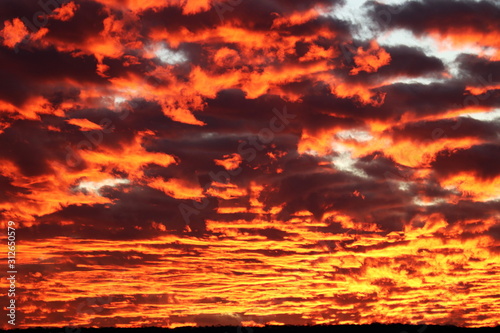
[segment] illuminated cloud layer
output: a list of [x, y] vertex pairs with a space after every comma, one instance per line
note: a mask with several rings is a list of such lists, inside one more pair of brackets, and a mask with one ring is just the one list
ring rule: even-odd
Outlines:
[[[0, 215], [4, 231], [10, 219], [19, 226], [19, 327], [81, 325], [104, 326], [141, 326], [304, 324], [429, 323], [475, 327], [499, 325], [500, 235], [500, 5], [494, 0], [347, 1], [337, 0], [173, 0], [159, 1], [127, 0], [2, 0], [0, 7]], [[3, 289], [2, 304], [9, 302]]]

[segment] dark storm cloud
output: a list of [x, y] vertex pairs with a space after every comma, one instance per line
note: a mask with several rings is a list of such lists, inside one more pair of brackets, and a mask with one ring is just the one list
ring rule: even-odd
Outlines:
[[377, 71], [369, 73], [363, 70], [356, 75], [350, 75], [350, 71], [356, 66], [353, 60], [358, 52], [358, 48], [366, 50], [371, 47], [368, 42], [359, 42], [355, 41], [343, 45], [340, 49], [342, 54], [333, 61], [338, 62], [343, 65], [332, 71], [337, 76], [342, 77], [345, 82], [363, 84], [372, 84], [381, 83], [393, 78], [405, 77], [409, 78], [420, 77], [440, 77], [445, 70], [445, 66], [439, 58], [425, 54], [423, 49], [402, 45], [394, 46], [385, 46], [384, 50], [389, 53], [391, 58], [389, 63], [380, 67]]
[[69, 43], [84, 43], [90, 38], [94, 37], [103, 31], [104, 27], [104, 20], [108, 17], [107, 10], [102, 4], [89, 0], [82, 1], [75, 1], [78, 7], [73, 17], [66, 21], [56, 20], [50, 20], [48, 25], [49, 31], [46, 36], [49, 39]]
[[450, 203], [444, 203], [428, 207], [426, 210], [428, 214], [437, 213], [443, 214], [448, 223], [453, 224], [465, 221], [487, 219], [492, 217], [500, 211], [500, 202], [498, 201], [476, 202], [463, 199], [454, 204]]
[[[415, 84], [397, 83], [376, 89], [378, 91], [387, 93], [384, 104], [379, 108], [373, 108], [374, 118], [384, 119], [386, 117], [394, 117], [397, 119], [406, 112], [410, 112], [417, 116], [421, 116], [440, 115], [453, 110], [461, 109], [468, 106], [477, 106], [487, 108], [500, 106], [500, 101], [498, 98], [476, 99], [471, 103], [465, 99], [465, 87], [464, 83], [451, 80], [445, 83]], [[495, 96], [499, 95], [494, 92]]]
[[[216, 216], [217, 220], [230, 223], [236, 221], [245, 221], [249, 222], [254, 220], [254, 219], [258, 217], [258, 214], [252, 213], [218, 213]], [[222, 202], [224, 203], [228, 200], [224, 200]]]
[[106, 81], [95, 73], [96, 62], [94, 57], [83, 55], [76, 57], [69, 53], [57, 51], [55, 48], [50, 47], [44, 50], [39, 50], [35, 53], [26, 51], [19, 52], [19, 54], [14, 54], [9, 50], [1, 49], [4, 60], [4, 66], [11, 70], [16, 70], [16, 75], [27, 81], [31, 81], [60, 80], [66, 78], [71, 78], [83, 83], [105, 83]]
[[50, 158], [58, 158], [63, 161], [64, 150], [63, 144], [68, 138], [63, 136], [59, 133], [50, 132], [41, 128], [41, 123], [37, 121], [26, 121], [22, 120], [16, 122], [0, 134], [0, 156], [13, 162], [25, 176], [35, 176], [50, 173], [53, 171], [49, 163]]
[[400, 166], [393, 160], [385, 156], [384, 156], [383, 152], [374, 152], [358, 159], [355, 163], [355, 167], [360, 169], [364, 171], [367, 175], [375, 178], [376, 179], [387, 179], [396, 180], [409, 179], [413, 173], [412, 169], [407, 167]]
[[[320, 221], [324, 213], [330, 211], [335, 211], [346, 214], [357, 221], [373, 222], [379, 224], [386, 231], [400, 230], [403, 224], [418, 212], [418, 207], [412, 207], [412, 198], [403, 191], [389, 185], [385, 179], [366, 179], [344, 172], [313, 169], [306, 173], [296, 173], [285, 167], [283, 176], [268, 180], [268, 191], [260, 197], [270, 207], [286, 204], [277, 218], [287, 220], [296, 212], [303, 210], [310, 211]], [[361, 193], [364, 197], [354, 195], [355, 190]]]
[[[7, 20], [12, 20], [18, 18], [22, 21], [30, 33], [34, 33], [43, 28], [47, 28], [49, 32], [43, 37], [52, 40], [57, 40], [61, 42], [78, 43], [83, 43], [88, 39], [98, 34], [103, 30], [104, 26], [103, 22], [108, 16], [106, 9], [102, 4], [91, 0], [80, 0], [74, 2], [78, 8], [70, 19], [61, 20], [51, 17], [55, 11], [73, 1], [67, 0], [41, 0], [37, 1], [33, 0], [7, 0], [2, 3], [2, 12], [0, 15], [0, 24], [3, 24]], [[30, 52], [32, 48], [22, 43], [17, 48]]]
[[438, 82], [426, 84], [418, 83], [394, 83], [371, 90], [375, 93], [379, 93], [379, 97], [385, 94], [384, 101], [380, 106], [364, 105], [351, 98], [339, 98], [323, 87], [316, 86], [314, 90], [302, 98], [302, 105], [312, 112], [329, 114], [333, 116], [350, 117], [358, 121], [381, 120], [399, 120], [405, 114], [410, 114], [421, 117], [441, 114], [468, 106], [495, 107], [500, 105], [499, 99], [493, 97], [498, 95], [497, 91], [491, 91], [491, 98], [474, 99], [474, 101], [465, 100], [466, 86], [463, 82], [456, 80], [450, 80], [443, 83]]
[[[285, 106], [289, 112], [294, 115], [301, 111], [300, 106], [292, 103], [288, 103], [278, 96], [265, 94], [255, 99], [249, 99], [244, 92], [239, 89], [226, 89], [218, 92], [217, 96], [212, 99], [208, 99], [206, 108], [201, 112], [197, 113], [197, 118], [208, 124], [203, 129], [214, 131], [237, 133], [253, 132], [256, 133], [264, 127], [269, 126], [269, 122], [274, 116], [273, 109], [282, 110]], [[290, 122], [290, 126], [286, 127], [283, 131], [288, 132], [300, 125], [296, 122]]]
[[[199, 175], [198, 181], [203, 185], [211, 180], [207, 178], [207, 173], [211, 172], [217, 174], [225, 170], [222, 166], [216, 164], [214, 160], [222, 160], [233, 154], [239, 154], [242, 159], [242, 172], [231, 181], [246, 188], [249, 181], [264, 174], [275, 172], [281, 165], [280, 157], [271, 157], [290, 153], [296, 154], [297, 144], [300, 137], [300, 123], [294, 119], [289, 121], [288, 127], [281, 123], [274, 110], [284, 113], [283, 101], [275, 96], [264, 96], [255, 100], [248, 100], [238, 93], [228, 92], [221, 92], [216, 100], [209, 100], [206, 110], [196, 115], [207, 124], [203, 127], [181, 124], [170, 121], [148, 123], [149, 129], [156, 130], [162, 135], [145, 141], [144, 145], [149, 151], [165, 153], [174, 156], [178, 159], [178, 163], [163, 169], [151, 168], [146, 170], [146, 174], [160, 176], [167, 178], [179, 176], [187, 177], [193, 181], [195, 175]], [[272, 123], [281, 130], [272, 133], [273, 137], [269, 138], [262, 135], [261, 130], [272, 127]], [[286, 106], [286, 114], [291, 114], [298, 119], [302, 116], [297, 114], [300, 106]], [[143, 113], [139, 111], [137, 121], [132, 121], [135, 126], [141, 125]], [[161, 114], [157, 112], [158, 119], [162, 118]], [[270, 122], [276, 118], [277, 122]]]
[[500, 81], [500, 61], [493, 61], [486, 58], [481, 57], [477, 55], [467, 54], [460, 54], [456, 60], [460, 69], [465, 76], [468, 76], [476, 79], [476, 83], [479, 85], [493, 82], [498, 84]]
[[421, 121], [412, 123], [408, 123], [402, 126], [396, 127], [390, 130], [391, 135], [398, 141], [401, 140], [409, 139], [421, 142], [425, 142], [448, 138], [458, 139], [463, 138], [480, 138], [486, 141], [496, 141], [500, 135], [500, 122], [494, 122], [482, 121], [466, 117], [461, 117], [452, 119], [443, 119], [432, 121]]
[[125, 104], [119, 110], [115, 111], [105, 108], [98, 108], [76, 109], [67, 112], [68, 119], [86, 119], [96, 124], [100, 124], [105, 120], [109, 120], [109, 126], [107, 126], [106, 131], [98, 130], [80, 131], [79, 136], [80, 140], [87, 140], [92, 141], [91, 136], [97, 144], [93, 146], [102, 146], [116, 149], [121, 146], [130, 144], [136, 137], [138, 132], [148, 130], [146, 129], [164, 134], [169, 133], [181, 133], [194, 126], [175, 122], [164, 115], [159, 104], [155, 102], [151, 102], [140, 99], [135, 99], [130, 102], [131, 105]]
[[384, 48], [391, 56], [391, 60], [389, 64], [381, 67], [376, 73], [366, 73], [362, 72], [357, 75], [361, 78], [368, 78], [371, 76], [380, 76], [381, 79], [401, 76], [410, 77], [423, 77], [432, 75], [436, 76], [445, 70], [444, 64], [439, 58], [431, 56], [425, 54], [423, 50], [402, 45], [399, 46], [385, 47]]
[[12, 178], [4, 176], [0, 174], [0, 187], [3, 191], [0, 191], [0, 202], [3, 202], [15, 200], [14, 198], [20, 195], [32, 193], [29, 189], [21, 187], [16, 186], [12, 184], [13, 180]]
[[0, 75], [3, 79], [0, 82], [0, 97], [4, 100], [8, 101], [17, 106], [21, 106], [28, 98], [36, 96], [40, 94], [48, 94], [47, 84], [51, 84], [56, 89], [63, 85], [63, 81], [70, 78], [83, 83], [88, 83], [105, 84], [106, 80], [96, 74], [96, 67], [97, 63], [94, 57], [83, 55], [75, 58], [71, 53], [59, 52], [52, 47], [34, 52], [22, 50], [17, 54], [12, 50], [0, 45], [0, 56], [2, 59], [2, 65], [0, 68]]
[[347, 22], [336, 19], [330, 16], [321, 16], [303, 23], [294, 25], [289, 27], [283, 27], [278, 30], [286, 34], [292, 34], [296, 36], [313, 36], [322, 30], [327, 30], [335, 33], [335, 39], [330, 39], [323, 36], [318, 36], [314, 41], [315, 45], [321, 46], [325, 49], [332, 47], [338, 47], [340, 41], [349, 40], [352, 38], [350, 32], [350, 26]]
[[[19, 169], [21, 173], [27, 176], [37, 176], [45, 174], [53, 174], [54, 172], [51, 162], [56, 161], [69, 168], [68, 157], [72, 159], [80, 153], [77, 147], [82, 141], [93, 142], [114, 148], [118, 148], [120, 143], [126, 142], [132, 139], [131, 133], [118, 132], [114, 134], [102, 134], [97, 135], [97, 131], [91, 132], [82, 132], [78, 126], [68, 124], [64, 118], [51, 115], [40, 115], [40, 121], [30, 120], [16, 120], [0, 134], [0, 156], [13, 162]], [[115, 120], [114, 124], [119, 124], [119, 115], [110, 111], [89, 109], [81, 112], [88, 112], [88, 118], [95, 119], [98, 123], [103, 119], [102, 115], [106, 115]], [[86, 167], [85, 161], [71, 170], [80, 170]], [[55, 130], [48, 130], [51, 125]], [[96, 111], [96, 117], [91, 116]], [[97, 147], [91, 145], [91, 150]]]
[[[144, 82], [144, 85], [168, 87], [167, 86], [172, 83], [165, 78], [161, 79], [149, 73], [156, 68], [162, 66], [161, 62], [156, 59], [145, 59], [135, 52], [126, 52], [126, 53], [118, 58], [104, 57], [102, 63], [107, 66], [106, 76], [110, 78], [125, 78], [131, 76], [135, 76], [143, 78]], [[190, 61], [193, 62], [193, 56], [189, 56]], [[182, 46], [179, 51], [183, 51]], [[184, 74], [183, 79], [186, 79]]]
[[385, 28], [392, 28], [397, 27], [410, 29], [416, 33], [420, 34], [434, 30], [445, 34], [452, 29], [460, 29], [464, 31], [474, 30], [487, 33], [500, 29], [500, 24], [497, 19], [500, 15], [500, 7], [494, 1], [490, 1], [444, 0], [425, 0], [421, 1], [412, 1], [399, 5], [387, 5], [376, 2], [372, 2], [369, 4], [371, 8], [371, 18]]
[[166, 7], [159, 9], [149, 9], [142, 13], [141, 14], [144, 30], [142, 35], [148, 35], [149, 30], [160, 27], [163, 27], [172, 32], [177, 32], [184, 27], [193, 32], [198, 32], [207, 28], [214, 27], [219, 23], [219, 19], [214, 11], [207, 12], [203, 12], [187, 16], [184, 16], [180, 7], [173, 6], [171, 7]]
[[[35, 14], [39, 13], [44, 14], [51, 13], [55, 8], [59, 8], [61, 3], [66, 3], [70, 0], [58, 0], [54, 1], [48, 0], [34, 1], [36, 0], [3, 0], [2, 3], [2, 10], [0, 13], [0, 27], [3, 27], [3, 23], [7, 20], [11, 20], [15, 18], [19, 18], [26, 17], [27, 21], [32, 21]], [[54, 5], [57, 4], [57, 7]]]
[[51, 104], [55, 108], [60, 108], [64, 102], [70, 102], [70, 103], [78, 101], [81, 93], [80, 89], [73, 87], [68, 87], [60, 86], [53, 89], [49, 91], [44, 91], [43, 95]]
[[279, 229], [274, 228], [258, 229], [252, 229], [243, 228], [239, 229], [240, 232], [245, 234], [263, 236], [265, 237], [269, 240], [279, 241], [283, 241], [286, 237], [296, 236], [298, 234], [294, 233], [290, 233]]
[[457, 149], [451, 151], [447, 150], [439, 152], [432, 164], [431, 164], [434, 170], [438, 175], [445, 176], [452, 176], [464, 172], [472, 173], [481, 179], [490, 179], [494, 178], [500, 174], [500, 145], [498, 144], [489, 143], [489, 144], [476, 145], [469, 148]]
[[228, 300], [224, 298], [218, 297], [204, 297], [197, 300], [196, 299], [196, 303], [209, 304], [214, 304], [214, 303], [218, 304], [222, 304], [233, 303], [233, 302]]
[[189, 244], [173, 243], [170, 243], [166, 244], [144, 244], [144, 246], [153, 248], [158, 249], [172, 249], [179, 250], [185, 252], [189, 252], [207, 249], [210, 246], [199, 244]]
[[[495, 240], [500, 241], [500, 225], [497, 225], [493, 226], [489, 229], [488, 234], [494, 238]], [[499, 253], [500, 247], [497, 247], [497, 251], [495, 252]]]
[[[118, 239], [145, 239], [155, 237], [160, 234], [177, 233], [185, 229], [186, 223], [182, 217], [178, 208], [179, 204], [188, 202], [184, 200], [177, 200], [160, 191], [146, 187], [132, 186], [128, 192], [121, 192], [119, 188], [102, 189], [103, 195], [114, 200], [113, 204], [75, 205], [69, 205], [56, 212], [39, 217], [40, 221], [45, 222], [25, 229], [26, 237], [38, 239], [56, 235], [83, 238]], [[190, 226], [194, 233], [202, 235], [205, 231], [205, 219], [211, 216], [218, 202], [209, 200], [209, 206], [203, 210], [205, 215], [196, 215], [190, 219]], [[153, 222], [162, 223], [166, 228], [165, 232], [153, 227]], [[57, 223], [68, 220], [73, 221], [75, 225], [61, 225]]]
[[[285, 135], [277, 135], [270, 145], [261, 144], [256, 134], [241, 136], [216, 135], [212, 138], [208, 137], [193, 136], [189, 138], [185, 137], [174, 140], [155, 140], [147, 145], [148, 150], [170, 154], [178, 158], [179, 163], [163, 168], [150, 167], [144, 172], [150, 177], [160, 176], [165, 179], [174, 178], [181, 178], [186, 179], [206, 189], [213, 182], [226, 182], [227, 178], [222, 175], [229, 175], [230, 181], [242, 188], [247, 188], [252, 181], [264, 179], [277, 171], [288, 157], [289, 153], [295, 154], [296, 145], [298, 138], [293, 136]], [[229, 174], [224, 167], [216, 164], [214, 160], [224, 160], [226, 155], [241, 154], [242, 162], [237, 170]], [[218, 215], [223, 220], [238, 216], [247, 219], [253, 214], [232, 214], [230, 215]], [[242, 198], [235, 201], [224, 200], [223, 206], [236, 206], [242, 200], [249, 200]], [[272, 154], [285, 154], [280, 158], [271, 158]], [[249, 142], [257, 142], [255, 147]], [[244, 206], [248, 205], [243, 202]]]

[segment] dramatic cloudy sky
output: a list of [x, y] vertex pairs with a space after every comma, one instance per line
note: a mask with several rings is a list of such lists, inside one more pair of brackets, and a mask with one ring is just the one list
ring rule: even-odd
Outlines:
[[[493, 0], [346, 1], [340, 0], [73, 0], [1, 0], [0, 9], [0, 219], [4, 231], [9, 220], [17, 222], [18, 256], [18, 327], [81, 325], [104, 326], [249, 324], [434, 323], [475, 327], [500, 325], [500, 2]], [[0, 300], [3, 307], [8, 301], [4, 281]], [[3, 313], [2, 328], [8, 327]]]

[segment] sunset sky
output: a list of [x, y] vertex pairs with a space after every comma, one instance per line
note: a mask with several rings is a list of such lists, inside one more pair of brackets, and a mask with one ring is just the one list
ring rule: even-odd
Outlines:
[[0, 0], [0, 219], [2, 231], [2, 277], [7, 275], [6, 233], [8, 220], [16, 222], [17, 266], [17, 326], [6, 324], [7, 283], [4, 277], [0, 294], [3, 328], [86, 326], [177, 326], [298, 324], [366, 324], [373, 323], [450, 324], [469, 327], [500, 326], [500, 2], [495, 0], [419, 0], [412, 1], [322, 0]]

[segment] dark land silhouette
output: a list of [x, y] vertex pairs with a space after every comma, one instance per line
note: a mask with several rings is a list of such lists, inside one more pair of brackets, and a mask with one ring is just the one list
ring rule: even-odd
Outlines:
[[74, 327], [70, 328], [38, 328], [22, 329], [0, 330], [0, 332], [39, 333], [102, 333], [106, 332], [115, 333], [161, 333], [165, 332], [174, 333], [265, 333], [269, 332], [276, 333], [289, 333], [300, 332], [323, 333], [449, 333], [471, 333], [475, 332], [484, 333], [500, 333], [500, 326], [494, 327], [470, 328], [451, 326], [428, 325], [378, 324], [372, 324], [370, 325], [326, 325], [294, 326], [290, 325], [282, 326], [251, 327], [233, 326], [188, 327], [181, 327], [173, 329], [154, 327], [122, 328], [109, 327], [99, 328], [87, 328], [83, 327], [79, 328]]

